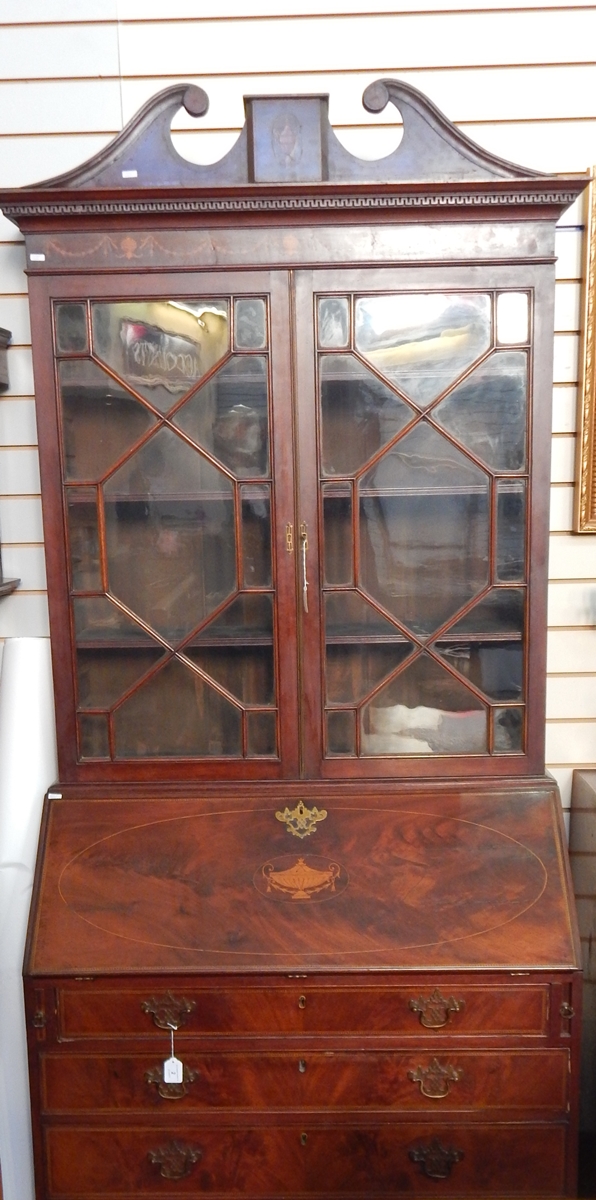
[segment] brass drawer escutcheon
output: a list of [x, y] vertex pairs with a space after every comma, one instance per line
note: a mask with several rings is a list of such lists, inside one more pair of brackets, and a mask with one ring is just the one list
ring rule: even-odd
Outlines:
[[409, 1007], [412, 1012], [419, 1014], [420, 1024], [427, 1028], [433, 1029], [442, 1028], [450, 1021], [451, 1014], [461, 1012], [465, 1006], [465, 1001], [457, 1000], [452, 996], [446, 999], [442, 995], [438, 989], [434, 989], [427, 998], [420, 996], [409, 1001]]
[[141, 1003], [141, 1009], [146, 1013], [152, 1015], [154, 1024], [160, 1029], [171, 1030], [177, 1030], [186, 1024], [189, 1016], [196, 1008], [196, 1002], [185, 997], [178, 998], [168, 991], [163, 996], [151, 998]]
[[203, 1157], [201, 1148], [172, 1140], [148, 1152], [148, 1157], [151, 1163], [160, 1167], [160, 1174], [162, 1178], [173, 1180], [179, 1180], [189, 1175], [195, 1164]]
[[432, 1179], [447, 1179], [451, 1172], [452, 1166], [463, 1159], [464, 1155], [462, 1151], [451, 1146], [445, 1147], [436, 1138], [427, 1144], [420, 1144], [409, 1151], [409, 1158], [420, 1165], [422, 1174]]
[[188, 1093], [188, 1086], [196, 1081], [199, 1076], [199, 1072], [195, 1070], [183, 1066], [183, 1081], [180, 1083], [165, 1083], [163, 1077], [163, 1063], [150, 1069], [145, 1072], [145, 1080], [150, 1085], [155, 1085], [160, 1096], [165, 1099], [170, 1100], [177, 1100], [182, 1098]]
[[419, 1083], [420, 1091], [423, 1096], [433, 1099], [444, 1099], [449, 1093], [451, 1083], [459, 1081], [463, 1075], [463, 1071], [449, 1064], [442, 1064], [434, 1057], [430, 1064], [426, 1067], [419, 1066], [414, 1070], [408, 1072], [408, 1077], [411, 1081]]

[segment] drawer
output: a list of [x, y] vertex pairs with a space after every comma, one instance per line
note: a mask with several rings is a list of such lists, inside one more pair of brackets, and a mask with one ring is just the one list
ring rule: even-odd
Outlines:
[[291, 1195], [372, 1197], [408, 1194], [440, 1196], [518, 1195], [548, 1197], [564, 1194], [565, 1126], [529, 1124], [476, 1125], [412, 1122], [401, 1124], [350, 1125], [303, 1123], [298, 1125], [203, 1128], [180, 1122], [170, 1131], [153, 1128], [102, 1129], [61, 1126], [45, 1130], [49, 1197], [77, 1197], [137, 1195], [184, 1196], [206, 1192], [211, 1196], [232, 1194], [273, 1198]]
[[248, 1054], [242, 1053], [203, 1054], [187, 1043], [183, 1059], [187, 1075], [183, 1086], [163, 1084], [163, 1061], [146, 1053], [120, 1056], [50, 1053], [40, 1056], [42, 1103], [45, 1113], [161, 1111], [197, 1110], [230, 1108], [275, 1109], [389, 1109], [406, 1111], [461, 1110], [487, 1112], [495, 1109], [564, 1115], [566, 1110], [569, 1074], [569, 1055], [567, 1049], [467, 1051], [452, 1050], [435, 1054], [422, 1050], [418, 1053], [347, 1051]]
[[410, 1036], [434, 1036], [444, 1030], [451, 1035], [547, 1035], [549, 984], [501, 984], [478, 986], [458, 986], [457, 982], [418, 984], [322, 985], [304, 979], [293, 986], [227, 985], [207, 987], [178, 983], [169, 991], [162, 985], [158, 991], [136, 988], [112, 989], [65, 983], [58, 990], [59, 1037], [70, 1039], [95, 1037], [156, 1036], [173, 1021], [180, 1037], [203, 1035], [207, 1036], [355, 1034]]

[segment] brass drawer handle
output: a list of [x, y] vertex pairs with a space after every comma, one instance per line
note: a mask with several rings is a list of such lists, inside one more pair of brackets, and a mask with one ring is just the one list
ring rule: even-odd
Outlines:
[[432, 1179], [445, 1179], [449, 1177], [453, 1165], [463, 1159], [464, 1152], [451, 1146], [444, 1147], [436, 1138], [427, 1144], [421, 1144], [409, 1150], [409, 1156], [412, 1161], [420, 1164], [421, 1173]]
[[148, 1152], [148, 1157], [151, 1163], [160, 1167], [160, 1174], [162, 1178], [173, 1180], [179, 1180], [189, 1175], [195, 1164], [202, 1158], [202, 1149], [176, 1140], [172, 1140]]
[[188, 1068], [184, 1064], [183, 1071], [183, 1081], [180, 1083], [165, 1083], [163, 1076], [164, 1074], [163, 1063], [150, 1069], [145, 1072], [145, 1080], [150, 1085], [155, 1085], [160, 1096], [167, 1100], [177, 1100], [182, 1098], [188, 1093], [188, 1086], [196, 1081], [199, 1076], [199, 1072], [195, 1070]]
[[304, 1009], [306, 1006], [306, 996], [304, 995], [300, 995], [298, 999], [298, 1005], [299, 1009]]
[[457, 1082], [463, 1077], [463, 1071], [449, 1064], [443, 1065], [434, 1057], [430, 1064], [426, 1067], [419, 1066], [414, 1070], [408, 1072], [408, 1077], [411, 1081], [419, 1083], [421, 1095], [435, 1100], [444, 1098], [449, 1094], [451, 1082]]
[[196, 1002], [185, 997], [176, 997], [169, 991], [162, 996], [152, 997], [141, 1004], [142, 1011], [152, 1015], [154, 1024], [160, 1029], [171, 1030], [177, 1030], [187, 1023], [188, 1017], [196, 1008]]
[[412, 1012], [419, 1014], [420, 1024], [427, 1028], [435, 1029], [444, 1027], [449, 1021], [452, 1013], [462, 1012], [466, 1003], [462, 1000], [457, 1000], [452, 996], [445, 999], [438, 989], [434, 989], [427, 998], [420, 996], [416, 999], [410, 999], [409, 1007]]

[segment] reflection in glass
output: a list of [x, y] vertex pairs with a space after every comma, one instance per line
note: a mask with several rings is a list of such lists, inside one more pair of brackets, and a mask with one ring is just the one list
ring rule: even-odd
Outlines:
[[349, 301], [347, 297], [320, 297], [318, 301], [318, 340], [320, 348], [346, 348], [349, 344]]
[[73, 608], [76, 643], [81, 648], [97, 648], [101, 646], [112, 647], [116, 644], [123, 649], [152, 646], [156, 644], [148, 633], [110, 600], [107, 596], [74, 597]]
[[525, 709], [521, 707], [512, 707], [510, 708], [497, 708], [492, 711], [493, 729], [493, 749], [495, 754], [519, 753], [523, 752], [524, 718]]
[[527, 343], [529, 335], [529, 298], [527, 293], [506, 292], [498, 294], [496, 313], [497, 340], [498, 344], [509, 344], [514, 345]]
[[489, 481], [485, 473], [432, 428], [422, 422], [390, 449], [360, 481], [360, 558], [361, 584], [381, 605], [416, 633], [426, 635], [443, 623], [488, 583], [489, 518]]
[[110, 759], [108, 724], [108, 716], [100, 715], [87, 715], [78, 717], [79, 749], [79, 759]]
[[411, 653], [413, 646], [393, 624], [374, 609], [359, 593], [342, 591], [325, 595], [326, 689], [328, 703], [356, 703], [362, 699], [402, 662]]
[[262, 594], [244, 594], [237, 597], [228, 607], [201, 630], [184, 649], [184, 655], [244, 704], [269, 705], [275, 702], [273, 643], [273, 609], [271, 596]]
[[324, 538], [324, 580], [326, 585], [353, 585], [352, 485], [348, 484], [323, 484], [322, 491]]
[[497, 352], [477, 368], [436, 407], [432, 417], [455, 438], [494, 470], [518, 471], [524, 468], [526, 463], [527, 360], [525, 352]]
[[362, 297], [356, 301], [356, 348], [373, 364], [376, 369], [419, 405], [425, 407], [459, 377], [491, 345], [491, 297], [483, 294], [402, 293]]
[[356, 755], [356, 734], [355, 711], [328, 711], [326, 715], [327, 733], [327, 755]]
[[324, 475], [349, 475], [356, 471], [383, 446], [393, 439], [414, 416], [414, 411], [351, 354], [320, 357], [322, 444], [322, 466]]
[[85, 303], [58, 303], [54, 309], [55, 319], [56, 349], [58, 354], [79, 353], [88, 353], [87, 311]]
[[191, 390], [229, 350], [229, 306], [226, 300], [157, 300], [144, 301], [94, 302], [92, 308], [93, 352], [121, 378], [162, 412], [166, 411], [185, 393]]
[[59, 373], [62, 408], [64, 448], [64, 473], [66, 480], [99, 480], [137, 440], [157, 423], [153, 414], [98, 366], [89, 360], [80, 359], [60, 362]]
[[67, 488], [66, 493], [67, 515], [71, 577], [71, 586], [74, 591], [98, 591], [102, 589], [97, 508], [97, 493], [94, 487], [87, 488]]
[[234, 349], [239, 350], [254, 350], [265, 349], [267, 344], [266, 317], [265, 299], [258, 297], [239, 298], [234, 301]]
[[487, 714], [485, 708], [473, 694], [424, 653], [407, 667], [361, 711], [362, 726], [361, 741], [363, 755], [413, 755], [485, 753], [487, 749]]
[[117, 758], [135, 757], [240, 757], [242, 753], [241, 715], [238, 709], [207, 684], [192, 669], [173, 659], [114, 711], [113, 716]]
[[[95, 649], [78, 649], [77, 654], [77, 681], [78, 701], [80, 708], [110, 708], [129, 688], [143, 677], [164, 655], [164, 651], [153, 643], [153, 648], [138, 648], [133, 651], [122, 649], [111, 649], [102, 645]], [[150, 639], [146, 638], [147, 643], [150, 647]]]
[[271, 560], [271, 535], [270, 490], [269, 485], [245, 485], [240, 488], [242, 523], [242, 546], [243, 582], [245, 587], [270, 587], [272, 583]]
[[162, 429], [116, 471], [104, 485], [109, 590], [173, 645], [218, 606], [236, 589], [236, 559], [233, 486], [227, 476], [170, 430]]
[[238, 478], [261, 477], [269, 475], [268, 397], [267, 360], [264, 356], [243, 356], [230, 359], [183, 407], [175, 417], [175, 423], [202, 447], [215, 456]]
[[455, 669], [493, 700], [517, 700], [523, 697], [523, 669], [524, 593], [522, 589], [493, 589], [487, 598], [479, 603], [464, 617], [449, 629], [447, 637], [434, 645], [437, 652]]
[[250, 711], [246, 714], [247, 728], [247, 756], [252, 757], [275, 756], [277, 751], [276, 712], [258, 712]]
[[497, 529], [496, 552], [496, 579], [502, 582], [523, 582], [525, 578], [525, 536], [526, 514], [526, 481], [498, 480], [497, 485]]

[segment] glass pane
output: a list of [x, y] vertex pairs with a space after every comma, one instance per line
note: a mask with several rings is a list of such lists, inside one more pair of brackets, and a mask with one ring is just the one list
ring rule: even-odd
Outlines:
[[409, 755], [483, 753], [487, 752], [487, 713], [480, 701], [429, 656], [423, 654], [384, 689], [362, 711], [362, 753], [367, 756], [380, 754]]
[[67, 514], [72, 590], [77, 591], [98, 591], [102, 589], [97, 508], [97, 496], [95, 488], [68, 488], [66, 494]]
[[109, 648], [117, 645], [119, 649], [144, 648], [157, 645], [146, 631], [117, 607], [107, 596], [74, 597], [73, 606], [76, 642], [80, 648], [95, 649], [103, 647]]
[[234, 329], [234, 348], [238, 350], [252, 350], [265, 349], [267, 344], [266, 315], [265, 302], [263, 298], [254, 297], [248, 298], [236, 299], [234, 303], [234, 314], [235, 318]]
[[436, 644], [435, 648], [447, 662], [493, 700], [516, 700], [522, 698], [523, 684], [524, 629], [524, 591], [520, 589], [493, 589], [485, 599], [478, 604], [449, 630], [447, 637]]
[[342, 592], [325, 595], [326, 635], [326, 680], [327, 700], [331, 703], [356, 703], [365, 697], [377, 684], [397, 667], [411, 653], [413, 646], [393, 624], [381, 615], [356, 592]]
[[324, 537], [324, 572], [326, 585], [353, 585], [353, 574], [352, 487], [348, 484], [327, 484], [322, 486]]
[[393, 439], [415, 415], [413, 410], [354, 357], [346, 355], [320, 357], [322, 444], [322, 470], [325, 475], [350, 475], [356, 471], [384, 445]]
[[246, 594], [240, 596], [202, 630], [184, 650], [184, 655], [244, 704], [274, 704], [275, 698], [273, 639], [273, 608], [271, 595]]
[[272, 582], [271, 563], [271, 535], [270, 490], [268, 486], [260, 485], [240, 487], [242, 523], [243, 582], [245, 587], [270, 587]]
[[336, 711], [326, 713], [327, 729], [327, 755], [355, 755], [356, 751], [355, 720], [355, 713], [351, 711]]
[[124, 464], [104, 485], [109, 590], [173, 645], [216, 608], [236, 589], [236, 556], [233, 487], [230, 479], [170, 430], [162, 429]]
[[238, 478], [263, 477], [269, 474], [268, 386], [267, 373], [267, 358], [260, 356], [233, 357], [185, 404], [175, 418], [175, 423], [195, 441], [218, 459]]
[[81, 759], [110, 759], [108, 725], [108, 718], [102, 715], [89, 715], [78, 717], [79, 745], [79, 755]]
[[527, 358], [525, 352], [497, 352], [481, 365], [437, 406], [432, 415], [436, 421], [492, 469], [512, 471], [523, 470], [526, 464]]
[[497, 328], [497, 342], [501, 344], [526, 344], [529, 336], [529, 298], [527, 293], [500, 293], [497, 298], [496, 322]]
[[61, 303], [54, 306], [55, 319], [56, 349], [58, 354], [79, 353], [88, 353], [87, 309], [85, 303]]
[[525, 535], [526, 513], [526, 481], [505, 481], [497, 481], [497, 537], [496, 560], [496, 579], [502, 582], [523, 582], [525, 578]]
[[497, 708], [492, 711], [493, 729], [493, 748], [495, 754], [523, 753], [524, 717], [525, 709], [521, 707], [511, 708]]
[[176, 660], [172, 660], [116, 710], [113, 716], [117, 757], [200, 757], [241, 756], [242, 751], [240, 711], [207, 684], [188, 667]]
[[318, 343], [323, 348], [347, 348], [349, 344], [349, 301], [347, 297], [331, 297], [319, 297], [318, 304]]
[[156, 418], [145, 407], [95, 364], [87, 359], [73, 361], [63, 360], [59, 365], [64, 441], [64, 471], [66, 480], [100, 480], [126, 451], [156, 423]]
[[95, 302], [92, 307], [93, 352], [123, 380], [164, 413], [185, 393], [191, 390], [229, 350], [229, 306], [226, 300], [132, 300], [111, 303]]
[[249, 757], [275, 756], [277, 752], [276, 712], [248, 712], [246, 716], [247, 724], [247, 751]]
[[144, 676], [164, 655], [163, 650], [156, 646], [152, 648], [137, 648], [133, 652], [122, 649], [112, 650], [102, 645], [96, 650], [79, 649], [77, 653], [77, 673], [78, 703], [81, 708], [110, 708], [130, 687]]
[[366, 296], [356, 300], [356, 348], [383, 374], [421, 407], [426, 407], [463, 373], [491, 345], [491, 297], [483, 294], [404, 293], [397, 295]]
[[416, 633], [426, 635], [454, 614], [488, 583], [489, 535], [489, 481], [485, 473], [429, 426], [422, 422], [390, 449], [362, 479], [360, 490], [360, 569], [362, 586], [386, 609]]

